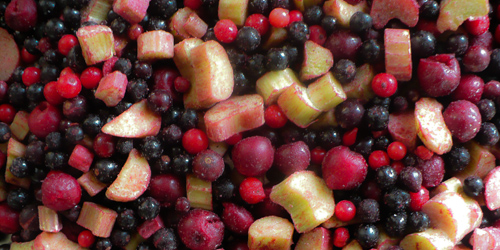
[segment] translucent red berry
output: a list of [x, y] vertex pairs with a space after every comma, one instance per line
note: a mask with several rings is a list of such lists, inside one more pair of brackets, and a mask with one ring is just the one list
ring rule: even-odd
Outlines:
[[387, 73], [379, 73], [373, 78], [372, 83], [372, 89], [375, 93], [377, 95], [381, 97], [389, 97], [393, 95], [396, 92], [397, 88], [397, 82], [396, 78], [392, 75]]
[[202, 130], [195, 128], [194, 128], [187, 131], [183, 134], [182, 140], [182, 144], [184, 148], [188, 153], [192, 154], [196, 154], [202, 151], [207, 148], [208, 148], [208, 144], [209, 144], [207, 135]]
[[217, 22], [214, 28], [214, 32], [217, 39], [222, 42], [225, 43], [229, 43], [233, 42], [236, 38], [238, 31], [238, 30], [234, 22], [228, 19], [222, 19]]
[[265, 122], [269, 127], [274, 128], [279, 128], [284, 127], [288, 120], [287, 118], [279, 106], [275, 104], [274, 104], [267, 107], [264, 114]]
[[239, 188], [240, 195], [244, 201], [248, 203], [249, 204], [255, 204], [260, 202], [264, 200], [265, 196], [265, 194], [262, 182], [258, 179], [253, 177], [249, 177], [245, 179], [244, 179]]
[[353, 202], [352, 202], [348, 200], [341, 200], [335, 207], [335, 216], [341, 221], [347, 222], [351, 220], [355, 217], [356, 213], [356, 208]]
[[290, 22], [289, 10], [281, 8], [276, 8], [272, 10], [269, 15], [269, 19], [270, 23], [273, 27], [282, 28], [286, 27]]

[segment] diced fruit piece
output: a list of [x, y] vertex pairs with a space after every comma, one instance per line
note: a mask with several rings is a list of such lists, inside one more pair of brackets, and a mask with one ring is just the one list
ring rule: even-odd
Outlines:
[[153, 31], [145, 32], [140, 35], [137, 40], [137, 58], [140, 60], [144, 60], [148, 61], [173, 58], [174, 54], [174, 39], [171, 33], [161, 30], [155, 30]]
[[338, 146], [329, 150], [326, 154], [322, 163], [322, 173], [326, 183], [329, 188], [335, 190], [349, 190], [360, 186], [366, 177], [368, 169], [368, 165], [362, 155], [356, 152], [352, 151], [347, 147], [343, 146]]
[[415, 116], [414, 111], [411, 110], [406, 112], [400, 113], [391, 113], [389, 116], [388, 130], [392, 138], [396, 141], [402, 142], [406, 147], [409, 151], [415, 149], [417, 140], [417, 130], [415, 125]]
[[310, 7], [314, 6], [319, 5], [324, 1], [320, 0], [293, 0], [294, 3], [296, 7], [299, 11], [303, 12]]
[[476, 228], [473, 233], [470, 239], [470, 243], [473, 247], [474, 250], [496, 250], [500, 249], [500, 229], [493, 227], [486, 227], [484, 228]]
[[133, 149], [129, 154], [128, 158], [114, 182], [109, 186], [106, 192], [106, 196], [108, 199], [120, 202], [126, 202], [135, 200], [145, 192], [150, 182], [151, 174], [151, 170], [147, 160], [141, 154], [137, 149]]
[[70, 156], [68, 161], [68, 165], [83, 172], [88, 172], [92, 163], [94, 156], [94, 155], [91, 150], [81, 145], [76, 145], [73, 150]]
[[471, 141], [465, 144], [465, 145], [470, 155], [470, 160], [469, 164], [465, 168], [465, 169], [454, 175], [463, 182], [468, 176], [474, 175], [483, 178], [492, 170], [494, 169], [496, 165], [495, 160], [496, 162], [495, 156], [486, 147], [479, 145], [476, 141]]
[[89, 26], [86, 26], [79, 28], [76, 34], [82, 49], [82, 53], [84, 58], [87, 65], [91, 65], [108, 60], [109, 59], [114, 56], [115, 52], [114, 47], [114, 38], [112, 30], [108, 27], [104, 25], [93, 25]]
[[437, 29], [441, 32], [448, 30], [456, 31], [463, 22], [471, 17], [479, 17], [487, 15], [489, 11], [488, 1], [484, 0], [476, 0], [472, 1], [464, 0], [445, 0], [441, 2], [440, 7], [439, 16], [437, 20]]
[[268, 30], [269, 35], [267, 39], [261, 45], [263, 49], [269, 50], [270, 48], [277, 47], [283, 43], [288, 37], [288, 33], [286, 28], [279, 28], [272, 26], [271, 27], [269, 32]]
[[299, 84], [300, 82], [292, 69], [288, 68], [280, 71], [270, 71], [265, 74], [259, 78], [256, 82], [256, 87], [257, 93], [261, 95], [264, 100], [264, 105], [269, 105], [274, 104], [277, 100], [280, 94], [284, 92], [290, 86], [295, 83]]
[[24, 111], [18, 111], [14, 117], [14, 119], [10, 125], [10, 129], [12, 133], [16, 138], [17, 139], [22, 141], [25, 138], [29, 131], [29, 127], [28, 123], [29, 113], [28, 113]]
[[128, 109], [103, 126], [102, 131], [107, 134], [119, 137], [134, 138], [140, 138], [157, 135], [161, 127], [161, 116], [149, 109], [146, 98], [141, 101], [134, 104]]
[[208, 28], [208, 24], [195, 13], [190, 13], [184, 25], [184, 30], [192, 36], [198, 38], [202, 38], [206, 33]]
[[238, 26], [243, 26], [247, 17], [248, 13], [248, 0], [235, 1], [231, 0], [221, 0], [219, 1], [218, 10], [218, 16], [220, 20], [224, 19], [228, 19], [232, 21]]
[[196, 13], [188, 7], [184, 7], [177, 10], [171, 18], [170, 21], [169, 25], [169, 29], [176, 40], [179, 41], [188, 38], [192, 37], [191, 36], [184, 28], [184, 26], [188, 18], [191, 13]]
[[410, 27], [414, 27], [418, 23], [419, 17], [419, 7], [418, 3], [414, 0], [374, 0], [371, 7], [370, 15], [373, 19], [373, 25], [376, 29], [380, 29], [384, 27], [391, 19], [396, 18], [405, 24]]
[[470, 218], [471, 212], [463, 197], [457, 193], [451, 192], [444, 192], [435, 196], [426, 203], [422, 208], [422, 212], [426, 213], [430, 217], [431, 225], [434, 228], [443, 230], [448, 236], [454, 244], [460, 241], [465, 235], [473, 230], [470, 220], [463, 218]]
[[76, 223], [81, 226], [89, 230], [96, 236], [105, 238], [110, 236], [117, 216], [119, 215], [113, 210], [91, 202], [84, 202], [81, 210], [80, 214]]
[[380, 230], [378, 243], [377, 245], [377, 249], [379, 250], [388, 249], [389, 247], [389, 250], [391, 246], [396, 246], [399, 244], [400, 240], [399, 238], [392, 237], [388, 235], [385, 231], [381, 230]]
[[25, 154], [26, 150], [26, 146], [13, 138], [11, 138], [8, 143], [7, 150], [7, 160], [5, 174], [5, 182], [11, 184], [22, 187], [26, 189], [28, 189], [31, 183], [31, 182], [30, 178], [26, 177], [27, 178], [19, 178], [15, 176], [10, 172], [10, 168], [14, 159], [19, 157], [23, 157]]
[[194, 68], [191, 67], [191, 61], [192, 63], [191, 55], [192, 49], [204, 43], [202, 39], [196, 38], [188, 38], [174, 45], [174, 55], [173, 60], [182, 76], [190, 81], [194, 78]]
[[322, 227], [318, 227], [310, 231], [301, 235], [295, 247], [295, 250], [308, 250], [312, 249], [319, 250], [332, 250], [332, 246], [331, 241], [332, 240], [330, 231]]
[[113, 11], [122, 17], [131, 24], [135, 24], [141, 22], [147, 13], [148, 8], [150, 0], [116, 0], [113, 4]]
[[284, 181], [274, 186], [270, 195], [270, 199], [274, 202], [281, 205], [288, 211], [292, 218], [296, 230], [300, 233], [308, 232], [327, 220], [334, 214], [335, 204], [332, 191], [327, 186], [323, 179], [317, 176], [311, 171], [298, 171], [287, 177]]
[[20, 56], [19, 49], [13, 37], [6, 29], [0, 28], [0, 53], [2, 56], [0, 59], [0, 81], [5, 81], [9, 80], [12, 74], [19, 64], [20, 62]]
[[108, 13], [112, 8], [113, 1], [111, 0], [91, 0], [89, 4], [82, 10], [81, 17], [81, 23], [90, 22], [100, 23], [101, 22], [106, 20]]
[[366, 102], [373, 98], [375, 95], [372, 89], [371, 84], [372, 80], [375, 75], [375, 71], [372, 65], [368, 64], [364, 64], [357, 68], [355, 78], [350, 82], [343, 86], [343, 89], [346, 94], [347, 98], [353, 98], [362, 100]]
[[217, 104], [206, 112], [204, 116], [204, 119], [207, 135], [210, 140], [217, 142], [223, 141], [238, 133], [259, 127], [264, 124], [264, 104], [261, 96], [255, 94], [251, 95], [236, 96]]
[[439, 54], [426, 58], [420, 59], [417, 70], [419, 84], [424, 91], [429, 95], [433, 97], [438, 97], [447, 95], [452, 93], [459, 85], [461, 76], [459, 63], [453, 54]]
[[138, 233], [142, 238], [147, 239], [153, 235], [154, 233], [160, 229], [165, 227], [163, 221], [160, 216], [157, 216], [153, 219], [144, 221], [137, 229]]
[[499, 185], [500, 181], [500, 167], [496, 167], [488, 173], [488, 174], [484, 179], [484, 183], [485, 187], [484, 194], [487, 208], [493, 211], [494, 210], [500, 208], [500, 189]]
[[97, 180], [96, 176], [91, 172], [87, 172], [77, 179], [78, 183], [85, 189], [88, 194], [92, 197], [94, 196], [107, 187], [107, 185]]
[[274, 216], [268, 216], [257, 220], [250, 226], [248, 234], [248, 245], [249, 249], [262, 249], [285, 250], [289, 250], [292, 244], [292, 239], [294, 228], [292, 224], [286, 219], [280, 217]]
[[47, 232], [55, 233], [61, 231], [62, 227], [62, 221], [61, 221], [57, 212], [45, 206], [38, 206], [38, 210], [39, 222], [40, 230]]
[[10, 250], [33, 250], [34, 248], [34, 240], [26, 242], [12, 242], [10, 246]]
[[423, 232], [413, 233], [406, 236], [401, 240], [400, 245], [403, 249], [408, 250], [417, 250], [421, 249], [432, 250], [453, 249], [454, 244], [448, 237], [446, 233], [439, 229], [431, 229], [424, 230]]
[[95, 97], [101, 100], [109, 107], [114, 107], [124, 98], [127, 87], [128, 81], [126, 75], [119, 71], [115, 71], [109, 74], [102, 78], [99, 84], [95, 93]]
[[329, 0], [324, 2], [323, 9], [325, 15], [334, 16], [343, 27], [348, 28], [349, 26], [350, 20], [353, 14], [359, 11], [364, 12], [368, 12], [369, 8], [366, 0], [358, 1], [359, 3], [355, 5], [351, 5], [351, 4], [344, 0]]
[[342, 227], [358, 223], [362, 223], [361, 222], [359, 218], [355, 217], [349, 221], [342, 221], [337, 218], [334, 213], [334, 216], [331, 217], [321, 225], [324, 227], [330, 229], [335, 228]]
[[51, 250], [55, 249], [76, 250], [84, 250], [88, 249], [80, 246], [76, 243], [68, 239], [63, 232], [53, 233], [47, 232], [43, 232], [35, 238], [34, 243], [33, 249], [40, 250]]
[[321, 114], [321, 110], [314, 106], [307, 94], [307, 88], [300, 84], [295, 83], [285, 90], [279, 97], [277, 102], [279, 106], [288, 119], [298, 126], [304, 128], [313, 123], [316, 118]]
[[[398, 81], [409, 81], [412, 77], [412, 61], [410, 39], [410, 34], [408, 29], [385, 29], [384, 32], [385, 63], [386, 72], [393, 75]], [[398, 3], [397, 7], [398, 6], [403, 3]], [[407, 0], [409, 1], [416, 2], [413, 0]]]
[[347, 99], [346, 95], [339, 81], [335, 79], [332, 73], [329, 72], [314, 82], [308, 85], [307, 89], [307, 93], [311, 101], [315, 107], [322, 111], [327, 111], [332, 109], [336, 106], [342, 102]]
[[304, 43], [304, 60], [300, 72], [300, 80], [305, 81], [317, 78], [325, 74], [330, 70], [333, 65], [334, 59], [331, 51], [312, 41], [309, 40]]
[[441, 112], [443, 107], [438, 101], [432, 98], [428, 98], [424, 97], [415, 103], [415, 118], [417, 130], [417, 134], [427, 148], [432, 151], [440, 155], [450, 151], [453, 144], [451, 132], [450, 132], [445, 123]]
[[196, 208], [200, 208], [208, 210], [212, 210], [213, 206], [212, 201], [212, 183], [198, 178], [195, 175], [191, 174], [186, 176], [186, 187], [187, 199], [189, 200], [191, 207]]
[[184, 104], [186, 108], [201, 109], [209, 108], [218, 102], [228, 99], [232, 94], [234, 85], [233, 72], [229, 59], [225, 50], [218, 42], [211, 40], [197, 46], [191, 50], [191, 66], [193, 69], [193, 74], [194, 78], [191, 78], [191, 87], [189, 91], [184, 94]]

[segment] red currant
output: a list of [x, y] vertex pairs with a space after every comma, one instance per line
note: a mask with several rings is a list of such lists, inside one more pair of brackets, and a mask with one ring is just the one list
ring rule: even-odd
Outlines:
[[67, 75], [60, 76], [58, 80], [57, 91], [62, 97], [69, 99], [75, 97], [80, 93], [82, 86], [80, 80], [77, 75], [73, 74], [65, 74]]
[[476, 36], [484, 34], [488, 30], [490, 25], [489, 17], [490, 16], [486, 15], [485, 16], [477, 17], [471, 17], [467, 20], [465, 22], [465, 27], [468, 32], [472, 35]]
[[78, 243], [81, 247], [86, 248], [90, 248], [95, 242], [95, 236], [88, 230], [83, 230], [78, 236]]
[[73, 70], [69, 67], [65, 67], [60, 73], [60, 77], [68, 74], [75, 74]]
[[58, 83], [56, 81], [52, 81], [48, 83], [44, 86], [44, 88], [43, 93], [45, 98], [47, 101], [48, 102], [53, 105], [56, 106], [63, 103], [65, 99], [57, 92], [57, 87]]
[[267, 107], [264, 114], [265, 122], [269, 127], [274, 128], [279, 128], [284, 127], [288, 120], [281, 109], [277, 104], [274, 104]]
[[335, 230], [333, 234], [333, 245], [336, 247], [341, 248], [347, 245], [348, 240], [350, 239], [350, 235], [348, 229], [344, 227], [340, 227], [336, 229]]
[[311, 25], [313, 26], [309, 27], [310, 33], [309, 41], [310, 40], [320, 45], [322, 45], [326, 42], [327, 36], [326, 31], [319, 25]]
[[286, 27], [289, 23], [290, 21], [289, 10], [281, 8], [276, 8], [272, 10], [269, 15], [269, 19], [270, 23], [273, 27], [282, 28]]
[[3, 122], [7, 124], [10, 124], [13, 120], [15, 116], [16, 112], [15, 108], [12, 105], [8, 104], [1, 104], [0, 107], [0, 122]]
[[97, 87], [99, 83], [102, 78], [102, 72], [99, 68], [95, 67], [88, 67], [81, 73], [80, 78], [81, 84], [87, 89], [93, 89]]
[[222, 19], [217, 22], [214, 28], [214, 32], [217, 39], [220, 41], [224, 43], [229, 43], [233, 42], [236, 38], [238, 31], [238, 30], [234, 22], [228, 19]]
[[245, 179], [244, 179], [239, 188], [239, 192], [242, 199], [249, 204], [255, 204], [260, 202], [263, 201], [266, 196], [264, 190], [262, 182], [258, 179], [254, 177], [249, 177]]
[[270, 26], [269, 21], [264, 15], [260, 14], [251, 14], [246, 20], [244, 26], [252, 27], [256, 29], [259, 33], [262, 36], [266, 34], [269, 30]]
[[129, 27], [127, 35], [128, 35], [129, 39], [133, 40], [137, 40], [140, 35], [144, 32], [144, 28], [139, 24], [134, 24]]
[[410, 194], [410, 204], [409, 206], [410, 210], [415, 211], [419, 211], [421, 210], [423, 205], [429, 200], [429, 192], [426, 188], [422, 186], [419, 192], [413, 193], [414, 192], [409, 192]]
[[194, 128], [187, 131], [183, 134], [182, 140], [182, 144], [185, 150], [189, 153], [194, 155], [198, 153], [207, 148], [208, 148], [209, 143], [208, 138], [205, 133], [201, 130], [196, 128]]
[[190, 83], [189, 80], [181, 76], [177, 77], [176, 77], [174, 81], [174, 87], [176, 91], [180, 93], [184, 93], [188, 91], [190, 87]]
[[392, 75], [387, 73], [378, 73], [373, 79], [371, 84], [372, 88], [372, 89], [375, 93], [377, 95], [381, 97], [389, 97], [393, 95], [396, 92], [397, 88], [397, 82], [396, 78]]
[[335, 206], [335, 210], [334, 214], [340, 221], [347, 222], [355, 218], [356, 212], [356, 208], [353, 202], [352, 202], [348, 200], [342, 200]]
[[289, 12], [289, 14], [290, 18], [289, 23], [291, 23], [299, 21], [303, 21], [303, 16], [302, 12], [301, 12], [297, 10], [293, 10]]
[[402, 160], [405, 156], [407, 152], [406, 147], [404, 144], [398, 141], [397, 141], [390, 143], [387, 149], [388, 156], [393, 160], [397, 161]]
[[185, 7], [189, 7], [190, 9], [195, 10], [199, 9], [202, 5], [202, 0], [184, 0], [184, 5]]
[[354, 144], [356, 141], [357, 134], [358, 132], [358, 128], [355, 128], [351, 130], [344, 133], [342, 140], [342, 143], [343, 145], [348, 147], [354, 145]]
[[312, 150], [311, 151], [311, 162], [314, 164], [321, 165], [326, 153], [326, 150], [320, 147], [317, 147]]
[[31, 86], [33, 84], [40, 82], [41, 75], [41, 71], [39, 68], [35, 67], [27, 67], [24, 71], [22, 75], [22, 79], [23, 83], [27, 86]]
[[27, 64], [31, 64], [35, 62], [38, 58], [39, 57], [30, 53], [29, 53], [24, 47], [21, 52], [21, 58], [23, 62]]
[[238, 133], [234, 135], [225, 140], [225, 141], [227, 144], [232, 146], [237, 144], [238, 142], [242, 140], [243, 136], [242, 133]]
[[77, 37], [73, 35], [69, 34], [62, 36], [58, 43], [58, 49], [61, 54], [65, 56], [67, 56], [70, 50], [79, 43]]
[[379, 150], [375, 150], [377, 151], [374, 151], [370, 154], [368, 159], [368, 163], [371, 168], [375, 170], [383, 166], [389, 165], [390, 164], [390, 160], [388, 155], [385, 151]]

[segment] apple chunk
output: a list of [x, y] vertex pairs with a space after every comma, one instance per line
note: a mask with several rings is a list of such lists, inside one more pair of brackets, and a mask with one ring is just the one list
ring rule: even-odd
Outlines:
[[161, 127], [161, 116], [150, 109], [147, 104], [147, 100], [145, 99], [134, 104], [128, 109], [102, 127], [102, 132], [113, 136], [131, 138], [142, 138], [148, 136], [153, 136], [157, 135]]
[[292, 238], [294, 229], [293, 225], [286, 219], [280, 217], [274, 216], [268, 216], [257, 220], [253, 222], [249, 229], [248, 234], [248, 245], [249, 249], [262, 249], [285, 250], [289, 250], [291, 246], [292, 242]]
[[450, 151], [453, 145], [452, 135], [445, 123], [442, 113], [443, 105], [433, 98], [422, 98], [415, 103], [415, 116], [417, 131], [418, 135], [426, 147], [437, 154], [441, 155]]
[[128, 158], [114, 182], [109, 186], [106, 192], [106, 197], [111, 200], [122, 202], [132, 201], [136, 199], [145, 192], [150, 182], [151, 174], [151, 170], [147, 160], [145, 159], [137, 149], [133, 149], [129, 154]]
[[297, 171], [278, 184], [274, 186], [270, 194], [271, 201], [281, 205], [288, 211], [292, 218], [295, 228], [299, 233], [308, 232], [327, 220], [333, 215], [335, 206], [332, 190], [329, 189], [323, 179], [319, 178], [311, 171]]
[[0, 55], [2, 55], [0, 58], [0, 81], [8, 81], [14, 71], [20, 63], [20, 55], [18, 47], [13, 37], [6, 29], [0, 28]]

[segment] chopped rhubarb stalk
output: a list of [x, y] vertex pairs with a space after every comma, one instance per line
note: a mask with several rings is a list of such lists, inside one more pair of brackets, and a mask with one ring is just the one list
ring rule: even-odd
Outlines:
[[110, 236], [116, 219], [118, 215], [115, 211], [97, 204], [90, 202], [84, 202], [81, 210], [80, 214], [76, 223], [81, 226], [89, 230], [96, 236], [105, 238]]
[[208, 26], [196, 13], [190, 13], [184, 25], [184, 30], [192, 36], [198, 38], [202, 38], [205, 34], [207, 32]]
[[367, 13], [369, 9], [367, 1], [363, 0], [362, 1], [358, 1], [359, 3], [355, 5], [351, 5], [348, 1], [342, 0], [329, 0], [324, 2], [323, 8], [325, 15], [332, 16], [336, 18], [341, 26], [348, 28], [349, 26], [350, 20], [352, 16], [355, 13], [359, 11]]
[[126, 90], [128, 82], [126, 75], [119, 71], [115, 71], [109, 74], [102, 78], [99, 84], [95, 93], [95, 97], [101, 100], [109, 107], [113, 107], [117, 105], [121, 101], [125, 95]]
[[301, 84], [294, 83], [291, 87], [287, 88], [279, 97], [277, 102], [279, 106], [285, 114], [289, 120], [298, 126], [304, 128], [308, 126], [315, 121], [316, 118], [321, 114], [321, 110], [316, 107], [309, 98], [306, 87]]
[[256, 82], [256, 87], [257, 93], [261, 95], [264, 100], [265, 105], [270, 105], [275, 103], [278, 99], [279, 95], [294, 83], [300, 83], [294, 71], [288, 68], [280, 71], [272, 71], [268, 72], [259, 78]]
[[29, 131], [28, 121], [29, 113], [24, 111], [18, 111], [15, 116], [13, 121], [10, 126], [11, 131], [15, 138], [22, 141], [25, 138]]
[[442, 114], [443, 105], [435, 99], [431, 98], [421, 98], [415, 105], [415, 118], [418, 136], [428, 149], [440, 155], [450, 151], [453, 145], [452, 136], [444, 121]]
[[138, 23], [142, 21], [146, 15], [150, 0], [116, 0], [113, 4], [113, 11], [122, 17], [127, 21], [132, 24]]
[[174, 54], [174, 39], [171, 33], [161, 30], [156, 30], [154, 31], [150, 31], [142, 34], [138, 37], [137, 42], [138, 52], [137, 56], [139, 60], [153, 60], [166, 59], [173, 58]]
[[43, 232], [37, 236], [34, 241], [33, 249], [38, 250], [53, 250], [57, 249], [72, 250], [88, 250], [88, 248], [84, 248], [80, 246], [76, 243], [70, 240], [66, 237], [64, 233], [60, 232], [56, 233]]
[[112, 8], [113, 0], [90, 0], [90, 3], [82, 10], [81, 15], [81, 22], [83, 23], [88, 22], [92, 22], [99, 23], [106, 20], [107, 18], [108, 13]]
[[171, 17], [169, 25], [169, 29], [173, 36], [174, 36], [176, 41], [180, 41], [184, 39], [190, 38], [191, 36], [184, 28], [185, 23], [186, 23], [188, 18], [191, 13], [195, 13], [194, 11], [187, 7], [179, 9], [178, 9], [176, 13]]
[[440, 7], [439, 16], [437, 20], [437, 29], [441, 32], [448, 30], [456, 31], [461, 24], [468, 19], [472, 17], [479, 17], [483, 16], [488, 15], [489, 10], [489, 6], [488, 1], [484, 0], [445, 0], [440, 2]]
[[290, 249], [292, 242], [292, 238], [294, 229], [292, 224], [286, 219], [280, 217], [274, 216], [268, 216], [257, 220], [250, 226], [248, 234], [248, 247], [251, 249], [270, 249], [283, 250]]
[[465, 168], [465, 169], [454, 175], [463, 182], [468, 176], [473, 176], [473, 175], [477, 176], [481, 178], [485, 178], [488, 173], [493, 170], [496, 166], [496, 160], [495, 156], [491, 153], [487, 147], [481, 145], [474, 141], [471, 141], [467, 143], [466, 142], [465, 146], [469, 152], [470, 156], [470, 160], [469, 164]]
[[399, 81], [409, 81], [412, 77], [412, 59], [411, 54], [410, 35], [409, 30], [405, 29], [385, 29], [384, 33], [385, 63], [386, 73], [391, 74]]
[[92, 163], [94, 156], [94, 154], [87, 148], [81, 145], [76, 145], [73, 150], [70, 156], [68, 161], [68, 165], [83, 172], [88, 172]]
[[219, 1], [218, 10], [218, 16], [220, 20], [225, 19], [229, 19], [234, 22], [237, 26], [243, 26], [248, 14], [248, 4], [249, 0], [242, 0], [238, 1], [230, 0], [221, 0]]
[[114, 38], [112, 30], [108, 27], [103, 25], [94, 25], [90, 26], [86, 26], [79, 28], [76, 34], [78, 38], [82, 51], [83, 56], [87, 65], [92, 65], [101, 62], [105, 61], [111, 58], [115, 54], [114, 45]]
[[333, 73], [329, 72], [314, 82], [310, 84], [307, 88], [307, 93], [313, 105], [322, 111], [327, 111], [332, 109], [342, 102], [347, 99], [346, 95], [341, 84], [338, 80], [334, 78]]
[[97, 180], [97, 178], [91, 172], [87, 172], [77, 179], [78, 183], [82, 186], [91, 197], [95, 196], [97, 194], [107, 187], [107, 185]]
[[200, 208], [208, 210], [213, 210], [212, 197], [212, 183], [198, 178], [194, 175], [191, 174], [186, 176], [186, 187], [187, 199], [189, 200], [191, 207], [196, 208]]
[[405, 24], [410, 27], [414, 27], [418, 23], [419, 17], [419, 6], [416, 0], [374, 0], [371, 8], [370, 15], [373, 19], [373, 26], [377, 29], [383, 28], [391, 19], [396, 18]]
[[138, 233], [142, 238], [147, 239], [153, 235], [154, 233], [160, 229], [165, 227], [163, 222], [160, 216], [156, 216], [154, 219], [148, 220], [142, 223], [137, 229]]
[[306, 41], [304, 45], [304, 58], [300, 72], [300, 80], [303, 81], [311, 80], [319, 77], [329, 72], [329, 71], [333, 65], [334, 61], [333, 55], [331, 51], [316, 43], [311, 41]]
[[57, 212], [47, 207], [43, 206], [38, 206], [39, 226], [41, 231], [54, 233], [58, 232], [62, 230], [62, 221], [61, 221]]

